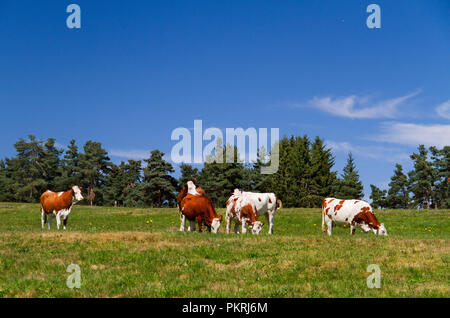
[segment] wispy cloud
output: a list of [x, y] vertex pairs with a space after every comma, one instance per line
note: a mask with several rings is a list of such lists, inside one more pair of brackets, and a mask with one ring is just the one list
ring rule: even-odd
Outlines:
[[396, 162], [409, 159], [409, 155], [401, 149], [397, 148], [389, 147], [374, 145], [363, 146], [353, 145], [348, 142], [338, 142], [327, 140], [326, 142], [327, 146], [331, 148], [335, 153], [337, 152], [346, 153], [351, 152], [355, 155], [366, 158], [385, 161], [390, 162]]
[[444, 125], [436, 124], [430, 125], [407, 123], [390, 122], [381, 124], [381, 133], [371, 139], [384, 142], [416, 146], [423, 143], [426, 146], [433, 146], [442, 147], [450, 144], [450, 125]]
[[126, 150], [112, 149], [108, 151], [109, 156], [122, 158], [136, 160], [140, 160], [149, 158], [150, 154], [150, 150]]
[[436, 107], [436, 111], [438, 114], [440, 116], [447, 119], [450, 119], [450, 100], [447, 100], [447, 101], [443, 103]]
[[362, 97], [355, 95], [333, 99], [329, 96], [325, 97], [315, 97], [307, 104], [310, 106], [336, 116], [350, 118], [395, 118], [398, 114], [398, 107], [407, 100], [417, 95], [419, 92], [418, 90], [407, 95], [391, 99], [383, 100], [372, 104], [369, 97]]

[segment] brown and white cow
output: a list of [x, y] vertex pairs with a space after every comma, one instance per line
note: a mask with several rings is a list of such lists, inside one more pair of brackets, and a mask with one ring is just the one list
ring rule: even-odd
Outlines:
[[[269, 227], [268, 234], [272, 234], [273, 232], [274, 219], [275, 211], [282, 208], [282, 202], [278, 199], [274, 193], [259, 193], [247, 192], [235, 189], [232, 195], [229, 199], [229, 201], [241, 197], [245, 198], [249, 202], [256, 208], [256, 215], [259, 216], [264, 215], [268, 222]], [[229, 223], [231, 220], [231, 216], [229, 213], [226, 218], [227, 224], [227, 230], [229, 227]], [[228, 205], [227, 210], [228, 212]]]
[[226, 204], [227, 209], [226, 212], [226, 231], [228, 235], [230, 232], [231, 221], [235, 221], [234, 233], [239, 234], [241, 229], [242, 234], [246, 234], [246, 224], [251, 228], [252, 234], [259, 234], [262, 229], [262, 227], [265, 223], [258, 220], [258, 216], [256, 211], [256, 207], [251, 200], [244, 196], [232, 196], [228, 200]]
[[322, 231], [328, 233], [331, 237], [332, 231], [332, 227], [336, 225], [341, 226], [349, 225], [352, 236], [358, 226], [366, 233], [372, 230], [377, 235], [387, 235], [387, 231], [383, 223], [380, 223], [375, 216], [370, 205], [367, 202], [359, 200], [344, 200], [333, 198], [324, 198], [322, 205]]
[[212, 233], [217, 233], [223, 216], [218, 217], [218, 216], [211, 199], [207, 197], [203, 189], [195, 185], [192, 181], [188, 181], [180, 193], [177, 199], [180, 216], [180, 231], [185, 231], [185, 224], [186, 218], [189, 222], [188, 231], [195, 231], [195, 222], [197, 222], [199, 227], [199, 232], [201, 232], [203, 223]]
[[42, 228], [44, 228], [44, 225], [47, 221], [47, 214], [50, 214], [48, 222], [48, 229], [50, 229], [52, 220], [52, 213], [56, 218], [58, 231], [59, 230], [61, 221], [61, 217], [63, 217], [63, 221], [64, 231], [66, 228], [67, 220], [70, 213], [73, 205], [80, 201], [84, 199], [81, 193], [81, 188], [77, 186], [73, 186], [71, 189], [64, 192], [60, 192], [58, 193], [48, 190], [42, 194], [40, 198], [41, 208], [41, 220]]

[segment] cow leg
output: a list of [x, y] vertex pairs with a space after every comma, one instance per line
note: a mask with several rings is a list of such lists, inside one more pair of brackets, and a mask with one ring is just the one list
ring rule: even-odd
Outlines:
[[52, 219], [53, 219], [52, 215], [50, 214], [48, 217], [48, 230], [52, 229], [51, 228]]
[[325, 209], [323, 209], [322, 214], [322, 232], [326, 232], [327, 230], [325, 223]]
[[42, 208], [41, 210], [41, 221], [42, 229], [44, 229], [44, 224], [45, 224], [47, 220], [47, 216], [44, 210]]
[[241, 227], [239, 223], [237, 222], [235, 222], [234, 231], [235, 234], [239, 234], [240, 233], [240, 229]]
[[327, 232], [330, 237], [332, 234], [332, 230], [333, 224], [331, 223], [333, 223], [331, 219], [329, 218], [327, 218], [326, 222], [327, 228]]
[[64, 217], [63, 222], [63, 229], [66, 230], [66, 226], [68, 217], [68, 215]]
[[268, 220], [269, 227], [268, 234], [273, 234], [274, 217], [274, 213], [270, 213], [269, 211], [268, 216], [268, 218], [266, 215], [266, 217]]
[[193, 221], [189, 220], [188, 231], [193, 232], [195, 232], [195, 226], [196, 228], [195, 224], [195, 221]]
[[246, 220], [242, 220], [241, 222], [242, 234], [245, 234], [247, 232], [246, 225]]
[[352, 223], [350, 226], [350, 234], [353, 235], [355, 234], [356, 226], [355, 227]]
[[231, 223], [231, 219], [229, 215], [227, 213], [226, 218], [226, 233], [229, 234], [230, 232]]
[[201, 216], [198, 216], [197, 219], [197, 221], [199, 229], [199, 233], [203, 232], [202, 231], [202, 220]]
[[184, 232], [185, 230], [185, 222], [186, 220], [185, 215], [180, 212], [180, 227], [179, 231]]
[[56, 216], [57, 228], [59, 231], [61, 221], [60, 217], [60, 213], [57, 213]]

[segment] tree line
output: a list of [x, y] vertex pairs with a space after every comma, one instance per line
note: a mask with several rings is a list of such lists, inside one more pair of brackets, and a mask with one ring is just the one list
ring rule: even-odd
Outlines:
[[446, 209], [450, 208], [450, 146], [444, 146], [441, 150], [434, 146], [427, 149], [424, 145], [420, 145], [415, 153], [409, 156], [413, 163], [413, 169], [407, 173], [404, 172], [402, 165], [396, 163], [394, 173], [388, 186], [389, 190], [382, 190], [371, 184], [372, 193], [370, 197], [374, 208], [391, 208], [400, 209], [415, 208], [436, 209], [441, 208]]
[[[257, 155], [257, 160], [250, 164], [242, 163], [236, 147], [225, 145], [219, 139], [213, 154], [207, 157], [201, 169], [188, 164], [180, 164], [181, 176], [177, 179], [172, 176], [175, 170], [172, 164], [164, 159], [164, 153], [156, 149], [150, 152], [148, 159], [122, 161], [118, 164], [113, 163], [100, 142], [87, 141], [80, 150], [75, 140], [71, 140], [65, 151], [57, 148], [54, 137], [39, 141], [35, 136], [30, 135], [27, 139], [20, 138], [14, 145], [16, 152], [14, 157], [0, 160], [0, 202], [38, 202], [41, 194], [48, 189], [55, 191], [67, 190], [76, 184], [82, 187], [88, 204], [109, 206], [146, 207], [176, 206], [176, 197], [179, 191], [188, 180], [193, 180], [205, 190], [216, 206], [224, 207], [227, 200], [235, 188], [258, 192], [273, 192], [282, 200], [285, 207], [320, 207], [323, 198], [331, 196], [344, 199], [360, 199], [364, 197], [363, 188], [353, 156], [349, 153], [346, 165], [340, 175], [333, 170], [335, 159], [331, 151], [318, 136], [312, 141], [307, 135], [284, 137], [278, 142], [279, 168], [277, 173], [266, 175], [260, 173], [261, 167], [270, 163], [271, 153], [261, 148]], [[383, 208], [387, 207], [400, 208], [417, 206], [428, 207], [433, 203], [440, 207], [448, 207], [449, 173], [449, 146], [442, 149], [430, 148], [431, 160], [427, 156], [427, 150], [421, 145], [418, 153], [411, 156], [415, 162], [415, 168], [405, 182], [402, 171], [398, 164], [389, 191], [379, 189], [373, 185], [371, 198], [376, 207]], [[222, 162], [230, 153], [235, 157], [232, 163]], [[429, 205], [423, 204], [426, 197]]]

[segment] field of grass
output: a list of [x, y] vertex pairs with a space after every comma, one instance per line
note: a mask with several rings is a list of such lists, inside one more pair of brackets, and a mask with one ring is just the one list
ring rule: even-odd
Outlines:
[[[67, 230], [41, 230], [39, 205], [0, 203], [0, 297], [408, 297], [450, 297], [450, 211], [399, 211], [376, 211], [379, 221], [385, 223], [389, 237], [376, 237], [373, 233], [365, 234], [359, 230], [351, 237], [348, 228], [335, 228], [332, 238], [321, 232], [321, 214], [319, 209], [281, 209], [275, 216], [274, 235], [268, 236], [266, 225], [260, 236], [224, 234], [225, 222], [221, 226], [219, 234], [178, 232], [179, 218], [176, 209], [110, 208], [75, 205], [69, 218]], [[73, 263], [81, 267], [81, 288], [69, 289], [66, 285], [68, 265]], [[369, 289], [365, 282], [370, 273], [366, 271], [369, 264], [377, 264], [381, 270], [381, 288]], [[218, 213], [223, 215], [225, 210], [219, 208]], [[57, 227], [54, 219], [52, 226]]]

